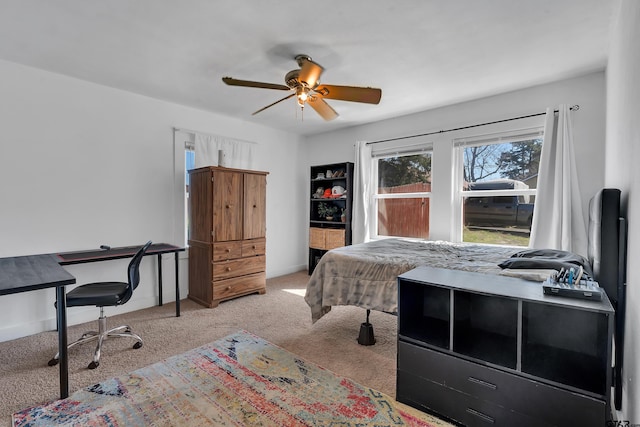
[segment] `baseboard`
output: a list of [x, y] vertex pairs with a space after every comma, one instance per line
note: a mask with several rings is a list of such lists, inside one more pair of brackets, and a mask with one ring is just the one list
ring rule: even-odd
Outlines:
[[299, 272], [307, 269], [307, 264], [299, 264], [301, 265], [292, 266], [284, 268], [273, 270], [267, 270], [266, 275], [267, 279], [278, 277]]
[[[0, 342], [8, 341], [28, 336], [47, 331], [54, 331], [57, 329], [55, 316], [49, 318], [27, 323], [0, 328]], [[156, 306], [158, 302], [157, 297], [149, 296], [150, 297], [135, 298], [123, 305], [116, 307], [105, 307], [105, 314], [109, 317], [116, 315]], [[70, 326], [88, 322], [96, 321], [99, 316], [99, 308], [93, 306], [91, 307], [77, 307], [67, 308], [67, 325]], [[163, 303], [172, 303], [176, 300], [172, 294], [172, 298], [169, 302], [164, 298]]]

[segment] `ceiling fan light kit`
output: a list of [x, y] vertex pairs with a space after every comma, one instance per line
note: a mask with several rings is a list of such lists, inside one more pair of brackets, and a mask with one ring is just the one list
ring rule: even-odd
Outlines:
[[307, 102], [324, 120], [330, 121], [338, 117], [338, 113], [326, 102], [324, 98], [346, 101], [374, 104], [378, 104], [381, 98], [382, 90], [377, 88], [349, 86], [341, 86], [320, 84], [320, 77], [324, 71], [323, 67], [312, 61], [308, 55], [297, 55], [295, 59], [300, 69], [292, 70], [285, 75], [285, 85], [236, 79], [231, 77], [222, 77], [223, 82], [228, 85], [280, 90], [293, 91], [291, 94], [256, 111], [252, 115], [257, 114], [285, 100], [295, 96], [298, 104], [302, 110]]

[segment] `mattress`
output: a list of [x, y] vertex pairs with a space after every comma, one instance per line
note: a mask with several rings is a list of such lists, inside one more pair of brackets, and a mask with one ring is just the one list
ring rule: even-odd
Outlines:
[[331, 250], [324, 255], [314, 270], [307, 285], [305, 300], [311, 309], [312, 319], [314, 323], [331, 310], [331, 306], [344, 305], [354, 305], [362, 308], [392, 313], [397, 313], [397, 276], [418, 266], [428, 266], [493, 274], [501, 274], [501, 269], [498, 264], [523, 248], [436, 241], [422, 241], [393, 238], [347, 246]]

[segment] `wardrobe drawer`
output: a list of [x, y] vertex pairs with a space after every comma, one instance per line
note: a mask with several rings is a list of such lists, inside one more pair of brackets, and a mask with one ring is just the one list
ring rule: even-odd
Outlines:
[[226, 242], [218, 242], [213, 244], [213, 254], [212, 261], [219, 261], [233, 259], [242, 257], [242, 241], [228, 241]]
[[218, 262], [213, 262], [213, 281], [261, 272], [265, 270], [265, 256], [263, 255]]
[[604, 425], [606, 421], [606, 405], [604, 399], [598, 399], [569, 391], [514, 374], [462, 359], [443, 353], [400, 341], [398, 347], [398, 368], [430, 381], [526, 415], [534, 416], [552, 425]]
[[247, 257], [251, 256], [264, 255], [266, 252], [266, 239], [262, 238], [260, 239], [244, 240], [241, 245], [242, 247], [241, 249], [242, 257]]
[[218, 301], [223, 300], [255, 292], [265, 293], [266, 289], [266, 276], [264, 272], [218, 281], [213, 281], [213, 300]]

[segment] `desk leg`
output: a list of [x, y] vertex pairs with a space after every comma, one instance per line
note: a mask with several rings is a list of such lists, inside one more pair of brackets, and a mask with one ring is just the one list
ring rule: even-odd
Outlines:
[[180, 300], [179, 279], [179, 266], [178, 268], [179, 263], [179, 259], [178, 252], [174, 252], [175, 268], [175, 283], [176, 291], [175, 289], [176, 299], [176, 317], [180, 317]]
[[66, 301], [66, 297], [65, 286], [57, 286], [56, 289], [57, 324], [58, 334], [59, 358], [60, 391], [61, 399], [67, 398], [69, 394], [68, 373], [68, 360], [67, 337]]
[[163, 305], [162, 292], [162, 255], [158, 253], [157, 257], [158, 269], [158, 287], [159, 301], [158, 305], [161, 306]]

